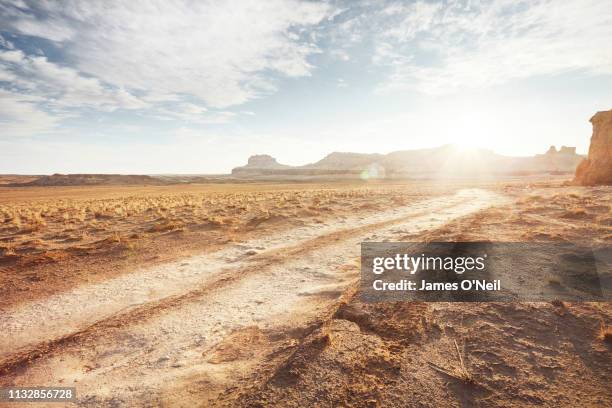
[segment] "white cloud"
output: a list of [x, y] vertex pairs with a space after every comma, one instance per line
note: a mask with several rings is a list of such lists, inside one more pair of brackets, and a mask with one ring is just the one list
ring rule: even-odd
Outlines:
[[11, 63], [20, 63], [24, 59], [24, 55], [22, 51], [18, 50], [14, 50], [10, 51], [0, 52], [0, 60]]
[[180, 104], [175, 104], [168, 108], [160, 107], [155, 110], [159, 119], [166, 120], [179, 120], [183, 122], [189, 122], [193, 124], [205, 125], [210, 124], [217, 124], [228, 123], [236, 114], [229, 111], [211, 111], [204, 106], [191, 103], [178, 103]]
[[27, 55], [20, 50], [0, 50], [0, 81], [11, 84], [4, 89], [0, 88], [0, 120], [2, 124], [2, 134], [6, 137], [18, 137], [51, 132], [57, 129], [61, 122], [68, 117], [73, 117], [84, 108], [110, 112], [119, 109], [141, 109], [150, 105], [146, 102], [141, 100], [123, 89], [104, 85], [98, 78], [84, 76], [75, 69], [50, 62], [46, 57]]
[[14, 47], [14, 46], [11, 41], [6, 40], [1, 34], [0, 36], [0, 46], [1, 46], [8, 49], [13, 49]]
[[0, 126], [2, 129], [2, 135], [21, 136], [27, 136], [33, 134], [48, 132], [52, 130], [62, 118], [60, 115], [52, 115], [38, 108], [38, 104], [42, 100], [37, 97], [27, 96], [0, 89]]
[[379, 36], [379, 44], [373, 59], [376, 64], [390, 66], [391, 74], [380, 90], [403, 90], [410, 89], [432, 94], [447, 93], [461, 88], [482, 87], [506, 82], [515, 79], [577, 71], [593, 74], [612, 74], [612, 49], [609, 42], [612, 37], [612, 7], [610, 2], [595, 0], [569, 0], [563, 1], [541, 0], [492, 0], [480, 2], [452, 1], [444, 7], [420, 1], [409, 5], [394, 5], [382, 10], [386, 20], [385, 29]]
[[3, 22], [19, 33], [41, 37], [58, 43], [79, 70], [117, 88], [162, 94], [187, 94], [202, 100], [207, 106], [222, 107], [240, 104], [269, 91], [271, 87], [270, 81], [260, 75], [266, 70], [289, 76], [307, 76], [313, 68], [307, 60], [308, 56], [318, 51], [316, 46], [301, 38], [296, 29], [317, 24], [331, 11], [327, 4], [290, 0], [259, 1], [255, 0], [218, 2], [214, 1], [115, 1], [95, 2], [79, 0], [65, 2], [32, 4], [39, 12], [12, 11], [12, 19]]
[[121, 108], [126, 109], [146, 108], [147, 104], [123, 89], [103, 85], [97, 78], [84, 76], [74, 69], [51, 62], [45, 57], [37, 56], [28, 56], [19, 50], [0, 51], [0, 77], [5, 76], [11, 78], [14, 86], [20, 88], [24, 95], [34, 95], [45, 98], [39, 100], [56, 109], [91, 107], [98, 109], [110, 111]]

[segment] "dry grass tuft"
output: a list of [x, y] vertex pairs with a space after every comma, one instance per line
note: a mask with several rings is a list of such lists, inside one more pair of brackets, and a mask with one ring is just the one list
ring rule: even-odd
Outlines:
[[430, 366], [437, 371], [459, 380], [468, 384], [474, 384], [475, 380], [473, 376], [466, 366], [464, 360], [462, 352], [460, 350], [456, 340], [453, 340], [455, 348], [457, 355], [459, 366], [454, 369], [448, 369], [440, 366], [432, 362], [428, 362]]
[[[318, 222], [314, 217], [325, 217], [349, 211], [375, 211], [386, 206], [395, 206], [412, 202], [416, 198], [425, 196], [425, 192], [416, 193], [397, 186], [348, 186], [334, 189], [324, 188], [304, 188], [300, 186], [290, 189], [260, 191], [256, 189], [204, 191], [184, 191], [180, 185], [176, 189], [164, 187], [152, 192], [135, 188], [124, 191], [118, 190], [105, 190], [99, 193], [85, 189], [81, 192], [71, 188], [67, 196], [54, 196], [45, 189], [40, 189], [41, 199], [32, 194], [33, 202], [22, 199], [15, 193], [16, 201], [0, 200], [0, 240], [11, 243], [16, 253], [22, 255], [27, 241], [35, 242], [27, 244], [28, 254], [38, 250], [62, 250], [71, 249], [75, 253], [82, 249], [87, 250], [92, 247], [109, 250], [123, 244], [127, 237], [138, 235], [145, 241], [157, 234], [186, 231], [195, 234], [206, 234], [213, 230], [246, 231], [280, 225], [302, 217], [311, 217], [310, 222]], [[29, 195], [31, 190], [19, 190], [19, 194]]]
[[554, 306], [560, 308], [565, 308], [565, 303], [562, 301], [558, 299], [553, 299], [550, 303]]
[[576, 219], [586, 218], [588, 215], [585, 209], [581, 208], [577, 207], [579, 208], [573, 208], [566, 211], [562, 216], [563, 218]]
[[600, 322], [600, 327], [598, 337], [598, 339], [605, 342], [609, 344], [612, 344], [612, 326], [605, 325], [603, 321]]
[[176, 230], [182, 228], [180, 227], [182, 226], [177, 223], [170, 221], [162, 221], [161, 223], [155, 224], [146, 231], [149, 232], [156, 232], [158, 233], [171, 231]]

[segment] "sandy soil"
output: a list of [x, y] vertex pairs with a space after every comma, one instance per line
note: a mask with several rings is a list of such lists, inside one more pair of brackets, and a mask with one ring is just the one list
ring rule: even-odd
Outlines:
[[[153, 232], [136, 254], [120, 265], [114, 259], [126, 249], [102, 250], [83, 256], [83, 272], [70, 273], [77, 259], [69, 256], [52, 264], [36, 264], [29, 276], [37, 276], [47, 289], [24, 283], [24, 265], [12, 258], [5, 265], [5, 299], [0, 316], [0, 386], [35, 384], [77, 386], [79, 406], [440, 406], [522, 406], [533, 404], [552, 406], [599, 406], [612, 404], [610, 389], [610, 345], [605, 334], [612, 319], [609, 303], [487, 303], [477, 304], [416, 302], [364, 304], [358, 298], [359, 243], [366, 240], [521, 240], [580, 239], [601, 247], [610, 246], [610, 190], [512, 183], [474, 188], [458, 185], [432, 189], [385, 185], [365, 190], [354, 186], [269, 188], [267, 201], [252, 187], [236, 187], [236, 192], [183, 192], [174, 212], [182, 214], [184, 232]], [[213, 229], [197, 229], [199, 213], [185, 202], [185, 194], [207, 201], [206, 217], [220, 207], [231, 221]], [[228, 205], [249, 205], [249, 194], [269, 212], [264, 216], [250, 208], [236, 214]], [[123, 224], [123, 234], [133, 233], [141, 221], [153, 222], [144, 209], [131, 224]], [[46, 198], [10, 205], [50, 204]], [[161, 197], [155, 188], [138, 197]], [[67, 284], [57, 284], [58, 275], [67, 274]], [[24, 235], [10, 229], [14, 242]], [[101, 205], [89, 196], [89, 206]], [[146, 261], [152, 252], [160, 257]], [[72, 202], [83, 202], [78, 193]]]
[[[546, 406], [551, 407], [599, 407], [612, 405], [612, 392], [609, 386], [612, 377], [610, 324], [612, 320], [610, 303], [568, 303], [557, 301], [546, 303], [422, 303], [415, 302], [364, 304], [354, 292], [342, 305], [289, 356], [267, 371], [265, 379], [253, 380], [248, 391], [233, 391], [225, 395], [224, 404], [242, 406], [280, 406], [465, 407], [469, 406], [500, 407]], [[502, 241], [576, 242], [610, 250], [611, 188], [584, 188], [551, 186], [546, 188], [504, 188], [510, 202], [450, 222], [440, 228], [423, 233], [416, 232], [404, 235], [403, 240], [477, 241], [495, 239]]]
[[348, 183], [337, 183], [330, 185], [292, 185], [284, 184], [210, 185], [14, 188], [0, 188], [0, 307], [55, 294], [83, 284], [101, 281], [130, 272], [135, 268], [150, 266], [216, 250], [228, 244], [273, 234], [308, 223], [321, 223], [353, 214], [367, 215], [409, 202], [452, 192], [462, 186], [446, 186], [435, 188], [413, 184], [367, 186]]

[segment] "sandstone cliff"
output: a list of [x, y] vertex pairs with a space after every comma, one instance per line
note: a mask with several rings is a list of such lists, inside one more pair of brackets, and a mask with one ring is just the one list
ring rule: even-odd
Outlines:
[[587, 159], [581, 162], [577, 168], [575, 181], [580, 184], [585, 185], [599, 185], [603, 184], [608, 185], [612, 185], [612, 110], [597, 112], [590, 120], [593, 126], [593, 133], [591, 138], [589, 151]]

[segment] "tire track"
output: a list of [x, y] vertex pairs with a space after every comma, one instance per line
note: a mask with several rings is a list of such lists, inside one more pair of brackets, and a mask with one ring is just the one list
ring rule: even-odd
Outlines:
[[[196, 256], [183, 260], [135, 272], [92, 285], [87, 285], [7, 310], [0, 313], [0, 361], [5, 360], [8, 355], [23, 354], [25, 350], [54, 341], [60, 341], [74, 334], [81, 333], [96, 323], [134, 312], [161, 304], [169, 304], [185, 297], [196, 296], [205, 287], [211, 285], [233, 271], [239, 271], [256, 261], [265, 261], [275, 257], [289, 256], [291, 252], [325, 239], [339, 239], [343, 236], [401, 221], [405, 218], [415, 216], [432, 205], [435, 200], [427, 200], [408, 207], [396, 209], [364, 219], [354, 218], [344, 222], [355, 225], [351, 228], [339, 228], [339, 224], [324, 226], [317, 224], [295, 229], [282, 237], [268, 237], [234, 245], [224, 250], [202, 256]], [[249, 251], [265, 249], [254, 256], [248, 256]], [[451, 206], [466, 198], [459, 198], [447, 205]]]
[[66, 335], [40, 343], [33, 349], [11, 354], [2, 363], [8, 383], [17, 384], [78, 382], [79, 392], [106, 401], [119, 395], [126, 405], [135, 405], [134, 397], [147, 392], [153, 397], [168, 382], [196, 375], [217, 382], [228, 381], [227, 374], [237, 367], [229, 363], [221, 367], [206, 361], [206, 354], [232, 331], [247, 326], [256, 326], [265, 331], [280, 327], [298, 327], [330, 307], [355, 280], [355, 272], [339, 268], [358, 256], [358, 242], [369, 239], [392, 239], [403, 232], [397, 230], [398, 226], [417, 231], [439, 227], [450, 220], [482, 209], [498, 202], [499, 198], [490, 193], [479, 190], [469, 190], [456, 195], [415, 205], [389, 216], [368, 219], [353, 228], [332, 231], [290, 243], [242, 260], [226, 259], [224, 268], [216, 270], [214, 276], [189, 290], [132, 306]]

